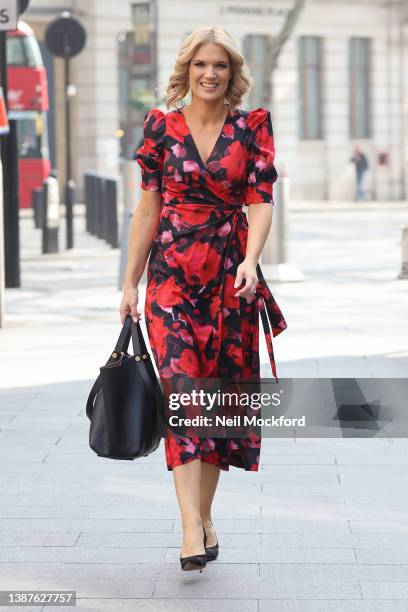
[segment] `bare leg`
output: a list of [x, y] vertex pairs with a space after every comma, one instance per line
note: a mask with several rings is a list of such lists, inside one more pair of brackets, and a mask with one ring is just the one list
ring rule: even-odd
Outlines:
[[183, 532], [183, 542], [180, 556], [184, 557], [192, 555], [205, 554], [203, 539], [203, 530], [200, 512], [201, 460], [194, 460], [184, 464], [173, 468], [173, 474], [177, 497], [180, 508]]
[[201, 463], [201, 488], [200, 507], [201, 519], [206, 531], [207, 539], [206, 545], [209, 547], [214, 546], [217, 542], [216, 532], [212, 525], [211, 512], [211, 508], [218, 482], [221, 470], [216, 465], [203, 461]]

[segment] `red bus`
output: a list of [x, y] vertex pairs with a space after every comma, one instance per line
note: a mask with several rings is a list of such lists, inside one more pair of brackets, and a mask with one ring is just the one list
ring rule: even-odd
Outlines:
[[32, 206], [32, 190], [36, 187], [41, 187], [44, 179], [49, 176], [51, 168], [49, 156], [47, 124], [47, 112], [49, 107], [47, 75], [43, 62], [41, 52], [33, 31], [26, 23], [20, 20], [16, 30], [7, 32], [8, 93], [9, 119], [17, 119], [18, 150], [19, 158], [20, 208], [28, 208]]

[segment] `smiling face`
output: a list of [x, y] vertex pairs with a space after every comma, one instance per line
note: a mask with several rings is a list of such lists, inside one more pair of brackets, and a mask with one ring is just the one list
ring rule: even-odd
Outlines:
[[228, 89], [229, 80], [232, 76], [231, 67], [231, 63], [228, 54], [221, 45], [213, 43], [204, 43], [196, 52], [190, 62], [189, 71], [189, 84], [193, 96], [206, 101], [214, 101], [224, 97]]

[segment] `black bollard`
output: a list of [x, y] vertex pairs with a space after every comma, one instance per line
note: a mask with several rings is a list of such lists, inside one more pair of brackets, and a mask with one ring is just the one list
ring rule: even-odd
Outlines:
[[65, 204], [66, 226], [66, 248], [70, 249], [74, 247], [73, 214], [73, 210], [75, 197], [75, 182], [71, 179], [66, 182], [65, 188]]
[[96, 178], [95, 201], [95, 205], [96, 211], [95, 215], [96, 223], [95, 233], [98, 238], [103, 238], [103, 181], [102, 177], [98, 174]]
[[118, 183], [116, 179], [112, 178], [107, 178], [105, 182], [105, 194], [107, 205], [107, 242], [114, 248], [118, 248], [118, 232], [117, 209], [117, 203]]
[[37, 229], [42, 227], [43, 209], [43, 198], [42, 189], [43, 188], [39, 187], [32, 190], [32, 206], [34, 214], [34, 220], [35, 228]]
[[54, 253], [58, 252], [58, 236], [60, 221], [60, 203], [59, 184], [57, 179], [50, 176], [44, 182], [42, 191], [43, 197], [42, 212], [43, 210], [42, 225], [42, 253]]
[[90, 198], [91, 192], [91, 176], [87, 171], [84, 175], [84, 181], [85, 203], [85, 207], [86, 227], [86, 231], [89, 232], [91, 231], [91, 196]]
[[106, 241], [108, 241], [109, 231], [109, 226], [108, 228], [109, 220], [109, 211], [108, 213], [109, 206], [109, 202], [107, 188], [107, 179], [104, 177], [100, 177], [101, 183], [101, 203], [100, 201], [101, 209], [101, 238]]

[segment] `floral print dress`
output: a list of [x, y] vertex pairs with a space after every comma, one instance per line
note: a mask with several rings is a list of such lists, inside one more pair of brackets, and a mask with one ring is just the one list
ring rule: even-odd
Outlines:
[[[258, 283], [255, 298], [233, 297], [238, 288], [234, 288], [237, 267], [245, 256], [248, 228], [247, 220], [243, 207], [265, 202], [273, 204], [273, 183], [278, 177], [273, 163], [275, 152], [270, 112], [264, 107], [248, 111], [237, 109], [229, 112], [213, 149], [205, 163], [200, 156], [181, 107], [166, 113], [157, 108], [151, 109], [144, 122], [144, 142], [134, 155], [142, 170], [142, 189], [161, 192], [162, 205], [159, 226], [153, 241], [147, 269], [147, 286], [144, 313], [149, 340], [160, 378], [179, 376], [198, 378], [236, 377], [242, 380], [258, 380], [260, 375], [259, 350], [259, 312], [262, 320], [273, 375], [278, 382], [271, 338], [286, 329], [287, 324], [278, 305], [273, 297], [258, 265], [257, 269]], [[173, 433], [165, 438], [165, 451], [168, 470], [195, 459], [212, 463], [224, 471], [233, 466], [252, 471], [258, 471], [261, 437], [254, 434], [246, 438], [201, 438]]]

